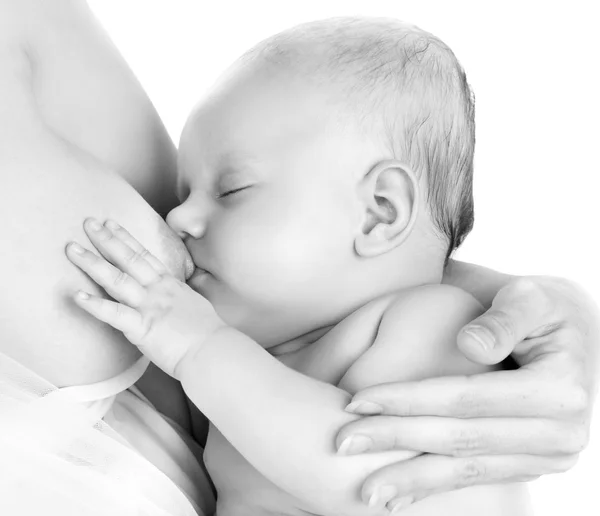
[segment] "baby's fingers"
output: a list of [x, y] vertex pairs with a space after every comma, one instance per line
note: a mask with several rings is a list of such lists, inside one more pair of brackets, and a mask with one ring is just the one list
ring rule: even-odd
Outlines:
[[155, 269], [148, 259], [151, 255], [147, 250], [138, 244], [138, 250], [133, 249], [114, 233], [111, 229], [100, 224], [96, 219], [91, 218], [84, 221], [84, 229], [89, 239], [99, 252], [110, 262], [133, 278], [141, 285], [149, 285], [160, 280], [161, 276]]
[[67, 256], [71, 262], [82, 270], [111, 296], [115, 299], [132, 307], [139, 307], [145, 296], [145, 289], [135, 280], [123, 272], [113, 266], [104, 259], [85, 249], [76, 243], [70, 243], [67, 248]]
[[128, 246], [135, 253], [139, 256], [144, 256], [146, 260], [155, 271], [159, 274], [163, 274], [168, 272], [164, 264], [157, 258], [145, 249], [143, 245], [136, 240], [128, 231], [117, 223], [111, 220], [107, 220], [104, 225], [109, 229], [116, 238]]
[[114, 328], [123, 332], [128, 339], [134, 344], [140, 341], [145, 332], [141, 314], [135, 310], [123, 304], [101, 298], [80, 290], [75, 296], [75, 303], [97, 319], [106, 323]]

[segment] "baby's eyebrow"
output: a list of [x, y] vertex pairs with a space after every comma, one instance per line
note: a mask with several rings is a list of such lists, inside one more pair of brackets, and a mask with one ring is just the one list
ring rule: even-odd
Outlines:
[[260, 165], [262, 162], [257, 156], [249, 154], [242, 154], [238, 152], [225, 154], [220, 160], [217, 169], [217, 177], [222, 177], [227, 175], [248, 173], [253, 174], [260, 170]]

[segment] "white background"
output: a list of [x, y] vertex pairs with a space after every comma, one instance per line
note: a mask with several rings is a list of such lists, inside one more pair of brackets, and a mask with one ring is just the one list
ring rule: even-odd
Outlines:
[[[229, 63], [257, 41], [297, 23], [332, 16], [357, 14], [395, 17], [409, 21], [439, 36], [453, 49], [466, 70], [476, 96], [477, 145], [475, 183], [476, 225], [456, 257], [514, 274], [550, 274], [566, 276], [581, 283], [600, 300], [600, 242], [598, 230], [600, 215], [598, 150], [600, 146], [599, 68], [600, 38], [594, 11], [600, 6], [595, 0], [560, 2], [510, 1], [496, 2], [474, 1], [328, 0], [268, 1], [126, 0], [88, 0], [90, 4], [147, 91], [176, 143], [189, 109]], [[537, 515], [550, 516], [572, 514], [580, 516], [600, 516], [600, 477], [595, 470], [600, 458], [600, 437], [593, 435], [591, 444], [571, 473], [546, 477], [531, 485]], [[591, 432], [600, 434], [600, 423]]]

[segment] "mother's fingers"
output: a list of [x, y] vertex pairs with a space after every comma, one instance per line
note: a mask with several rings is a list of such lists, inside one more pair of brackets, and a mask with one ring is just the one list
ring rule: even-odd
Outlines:
[[534, 418], [521, 418], [509, 419], [497, 418], [475, 419], [457, 419], [434, 417], [406, 417], [376, 416], [357, 420], [348, 424], [341, 429], [336, 439], [339, 452], [346, 455], [389, 450], [410, 450], [452, 456], [464, 457], [476, 455], [508, 455], [521, 454], [546, 455], [559, 453], [570, 454], [579, 452], [587, 445], [588, 433], [579, 432], [553, 420]]
[[76, 243], [72, 243], [67, 246], [67, 256], [71, 262], [81, 269], [113, 298], [131, 307], [139, 307], [145, 297], [145, 290], [137, 281], [113, 266], [103, 258], [85, 249]]
[[108, 228], [103, 226], [97, 220], [89, 218], [84, 223], [84, 229], [88, 237], [92, 243], [105, 258], [136, 280], [142, 285], [149, 285], [160, 280], [161, 276], [147, 259], [150, 254], [146, 249], [140, 246], [137, 250], [133, 249], [119, 238]]
[[397, 503], [407, 506], [432, 494], [485, 484], [531, 480], [543, 474], [561, 472], [570, 469], [577, 460], [577, 456], [566, 456], [544, 457], [530, 455], [484, 456], [457, 458], [435, 455], [423, 455], [410, 460], [390, 465], [375, 472], [369, 476], [363, 485], [361, 494], [363, 501], [373, 507], [385, 507], [392, 510]]
[[490, 417], [545, 417], [557, 419], [566, 415], [570, 416], [586, 409], [588, 405], [581, 388], [568, 378], [547, 380], [544, 376], [525, 368], [513, 371], [499, 371], [469, 376], [443, 377], [410, 382], [390, 383], [369, 387], [355, 394], [351, 402], [345, 409], [350, 412], [363, 415], [434, 416], [443, 416], [459, 418]]
[[556, 302], [531, 278], [517, 278], [510, 282], [500, 290], [494, 299], [490, 309], [464, 327], [459, 334], [457, 340], [459, 348], [471, 359], [479, 363], [490, 364], [498, 363], [507, 357], [517, 347], [527, 347], [532, 343], [525, 340], [538, 337], [554, 331], [560, 319], [555, 309]]

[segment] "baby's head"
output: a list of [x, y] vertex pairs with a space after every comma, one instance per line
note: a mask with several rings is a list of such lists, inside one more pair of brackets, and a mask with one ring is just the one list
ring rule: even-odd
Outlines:
[[189, 284], [214, 304], [221, 318], [269, 347], [338, 321], [369, 300], [398, 289], [425, 283], [439, 282], [445, 261], [468, 233], [473, 223], [472, 170], [474, 143], [474, 105], [463, 70], [448, 47], [432, 35], [396, 20], [343, 18], [304, 24], [270, 38], [243, 55], [224, 75], [210, 94], [195, 107], [181, 135], [178, 192], [183, 203], [169, 214], [167, 221], [185, 240], [198, 269]]

